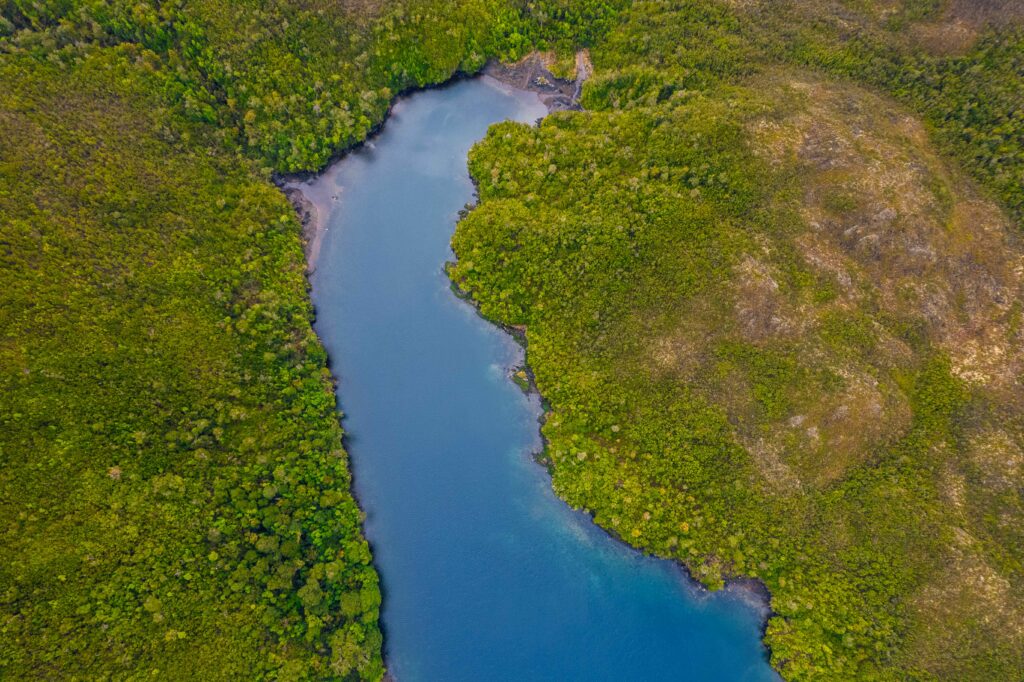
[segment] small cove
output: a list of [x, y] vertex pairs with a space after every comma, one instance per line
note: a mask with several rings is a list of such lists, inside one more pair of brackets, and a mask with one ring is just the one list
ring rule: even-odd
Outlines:
[[538, 432], [539, 400], [523, 394], [508, 378], [508, 368], [522, 362], [522, 350], [505, 332], [480, 318], [471, 305], [453, 295], [442, 267], [451, 257], [449, 242], [460, 209], [474, 198], [465, 155], [491, 124], [508, 118], [532, 123], [546, 112], [535, 94], [509, 89], [485, 77], [400, 98], [381, 133], [301, 188], [319, 210], [324, 227], [311, 280], [317, 313], [316, 329], [328, 351], [339, 391], [358, 498], [367, 515], [366, 528], [384, 588], [385, 657], [390, 671], [401, 682], [424, 680], [776, 680], [759, 639], [765, 606], [735, 586], [712, 596], [692, 583], [678, 565], [641, 555], [611, 538], [554, 496], [546, 471], [529, 458], [541, 445]]

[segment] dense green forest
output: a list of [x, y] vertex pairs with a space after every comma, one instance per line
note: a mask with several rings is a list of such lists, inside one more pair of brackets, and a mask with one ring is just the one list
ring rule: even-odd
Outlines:
[[766, 635], [775, 665], [787, 679], [1020, 679], [1024, 674], [1024, 434], [1021, 313], [1024, 191], [1024, 10], [1000, 0], [675, 1], [203, 0], [0, 0], [0, 528], [0, 677], [7, 679], [378, 679], [383, 675], [378, 584], [353, 498], [325, 354], [312, 331], [299, 225], [272, 174], [315, 170], [374, 130], [396, 94], [540, 48], [565, 54], [589, 46], [595, 67], [579, 112], [552, 115], [539, 128], [500, 124], [471, 155], [482, 203], [458, 228], [453, 276], [493, 319], [528, 326], [529, 360], [551, 409], [544, 430], [557, 492], [628, 543], [681, 560], [708, 586], [735, 575], [757, 576], [771, 588], [773, 613]]
[[1021, 211], [1024, 126], [1024, 33], [975, 24], [977, 35], [949, 54], [915, 42], [921, 21], [933, 32], [961, 19], [942, 3], [885, 3], [890, 11], [880, 18], [872, 4], [639, 3], [591, 50], [596, 72], [582, 94], [586, 112], [552, 114], [538, 127], [496, 125], [469, 158], [482, 202], [457, 228], [452, 276], [491, 319], [527, 328], [528, 360], [550, 409], [543, 430], [556, 492], [627, 543], [682, 561], [710, 588], [738, 575], [763, 580], [772, 594], [766, 637], [774, 666], [788, 679], [877, 679], [1012, 680], [1024, 678], [1024, 402], [1021, 306], [1024, 283]]
[[[536, 15], [502, 2], [321, 3], [317, 2], [57, 2], [0, 2], [0, 493], [4, 561], [0, 569], [0, 677], [50, 679], [232, 679], [381, 678], [378, 582], [354, 500], [324, 352], [312, 331], [300, 231], [293, 209], [270, 181], [271, 173], [318, 169], [333, 154], [363, 139], [381, 119], [395, 93], [477, 69], [490, 57], [516, 58], [533, 41], [577, 41], [563, 20], [576, 14], [538, 7]], [[606, 12], [598, 7], [579, 16], [579, 26], [600, 26]]]

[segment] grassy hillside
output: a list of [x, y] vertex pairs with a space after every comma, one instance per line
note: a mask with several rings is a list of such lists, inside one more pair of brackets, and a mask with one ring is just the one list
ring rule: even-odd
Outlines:
[[[955, 8], [911, 3], [796, 4], [638, 3], [592, 52], [597, 72], [583, 93], [588, 112], [551, 115], [537, 130], [509, 123], [496, 127], [470, 155], [482, 202], [457, 228], [453, 277], [494, 320], [527, 327], [529, 361], [551, 410], [545, 425], [546, 453], [558, 494], [631, 544], [684, 562], [710, 587], [730, 576], [757, 576], [771, 589], [773, 614], [766, 633], [774, 664], [787, 679], [1018, 679], [1024, 676], [1024, 508], [1018, 491], [1024, 483], [1024, 340], [1020, 322], [1024, 267], [1020, 214], [1023, 124], [1020, 32], [985, 28], [954, 54], [936, 54], [906, 37], [924, 21], [943, 22]], [[850, 83], [851, 78], [890, 91], [904, 106]], [[983, 184], [971, 182], [953, 158]]]

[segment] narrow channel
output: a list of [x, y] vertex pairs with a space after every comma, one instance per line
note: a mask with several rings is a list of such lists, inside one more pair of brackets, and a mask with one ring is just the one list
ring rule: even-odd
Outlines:
[[472, 306], [453, 295], [443, 270], [458, 212], [475, 194], [466, 169], [466, 153], [494, 122], [510, 119], [533, 123], [546, 112], [535, 94], [510, 89], [486, 77], [414, 94], [397, 102], [382, 132], [301, 189], [319, 207], [325, 224], [312, 281], [317, 331], [327, 348], [337, 378], [358, 500], [367, 513], [366, 530], [384, 586], [385, 661], [398, 682], [484, 680], [776, 680], [759, 637], [765, 608], [738, 588], [711, 595], [696, 587], [676, 564], [643, 556], [611, 538], [553, 496], [546, 471], [529, 458], [539, 446], [537, 398], [523, 394], [508, 378], [508, 368], [522, 361], [522, 351], [507, 334], [479, 317]]

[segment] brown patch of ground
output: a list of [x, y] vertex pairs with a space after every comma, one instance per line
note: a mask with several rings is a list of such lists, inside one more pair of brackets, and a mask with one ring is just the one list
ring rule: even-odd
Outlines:
[[1024, 3], [1019, 0], [945, 0], [932, 9], [925, 8], [916, 0], [788, 0], [784, 2], [761, 0], [723, 0], [727, 5], [756, 16], [761, 13], [786, 17], [792, 22], [823, 22], [832, 24], [846, 37], [877, 33], [885, 40], [938, 55], [957, 55], [968, 51], [983, 33], [1024, 24]]
[[948, 21], [928, 22], [913, 25], [910, 30], [910, 35], [916, 44], [932, 54], [946, 56], [963, 54], [973, 46], [979, 35], [977, 28], [966, 22], [959, 19], [953, 19]]
[[584, 50], [576, 55], [576, 72], [575, 81], [557, 77], [552, 71], [556, 60], [554, 53], [532, 52], [516, 63], [489, 62], [483, 70], [484, 74], [518, 89], [536, 92], [550, 112], [562, 110], [576, 110], [580, 108], [578, 100], [582, 83], [590, 75], [589, 64], [589, 57]]
[[806, 193], [800, 209], [812, 232], [796, 240], [809, 266], [835, 279], [841, 292], [856, 297], [856, 282], [869, 282], [882, 309], [898, 317], [920, 320], [929, 335], [951, 355], [956, 375], [970, 382], [1004, 390], [1016, 384], [1024, 366], [1020, 333], [1013, 328], [1013, 302], [1024, 296], [1019, 243], [1003, 213], [991, 202], [980, 197], [964, 179], [949, 171], [928, 145], [921, 125], [875, 96], [853, 88], [829, 86], [812, 81], [792, 81], [787, 86], [806, 96], [807, 108], [768, 129], [762, 122], [751, 126], [757, 148], [777, 165], [795, 157], [805, 180]]
[[945, 669], [928, 671], [940, 679], [963, 679], [977, 676], [978, 670], [956, 668], [956, 657], [947, 656], [949, 652], [968, 650], [980, 640], [1000, 641], [1009, 653], [1024, 651], [1024, 611], [1021, 607], [1019, 590], [987, 560], [977, 540], [962, 528], [957, 528], [943, 562], [943, 570], [906, 599], [909, 616], [916, 624], [904, 655], [910, 661], [947, 661]]
[[[889, 102], [853, 86], [780, 76], [776, 85], [793, 94], [770, 115], [749, 124], [754, 150], [777, 172], [796, 172], [802, 192], [796, 207], [807, 228], [792, 238], [803, 265], [834, 284], [835, 295], [829, 302], [789, 309], [809, 318], [792, 324], [808, 363], [829, 367], [843, 378], [839, 388], [812, 391], [784, 421], [760, 425], [759, 435], [742, 439], [769, 488], [782, 492], [828, 486], [906, 431], [910, 423], [910, 406], [896, 377], [914, 367], [921, 355], [938, 350], [950, 357], [952, 371], [983, 406], [961, 425], [963, 448], [948, 446], [934, 451], [939, 495], [947, 509], [951, 539], [938, 569], [909, 594], [906, 605], [916, 627], [907, 651], [913, 661], [941, 661], [944, 668], [927, 670], [943, 679], [960, 679], [965, 673], [946, 652], [978, 646], [978, 637], [1005, 647], [1012, 666], [1013, 652], [1024, 652], [1024, 598], [1006, 557], [993, 548], [1012, 546], [1022, 521], [1020, 504], [1009, 502], [1024, 485], [1024, 447], [1013, 430], [1024, 408], [1024, 337], [1020, 301], [1024, 299], [1024, 250], [1017, 232], [1002, 211], [933, 150], [923, 125]], [[760, 313], [743, 312], [736, 324], [741, 330], [745, 319], [761, 320], [759, 341], [771, 340], [771, 321], [785, 304], [760, 267], [751, 271], [762, 276], [737, 277], [739, 291]], [[843, 361], [814, 334], [827, 315], [837, 316], [840, 335], [852, 330], [857, 320], [870, 320], [869, 334], [849, 337], [856, 356]], [[889, 323], [899, 319], [917, 331], [908, 338]]]
[[[919, 120], [864, 89], [806, 78], [781, 77], [765, 89], [777, 88], [778, 109], [748, 123], [752, 145], [773, 172], [796, 173], [802, 193], [793, 207], [805, 226], [790, 234], [785, 246], [764, 235], [754, 235], [754, 247], [735, 261], [729, 286], [708, 298], [689, 302], [673, 323], [654, 334], [648, 351], [651, 371], [658, 377], [672, 376], [702, 390], [713, 403], [722, 406], [765, 482], [778, 493], [827, 487], [904, 436], [911, 423], [909, 396], [899, 379], [918, 365], [924, 344], [950, 356], [953, 373], [994, 401], [1018, 400], [1024, 368], [1024, 341], [1018, 301], [1024, 298], [1024, 254], [1002, 211], [936, 155]], [[785, 414], [766, 419], [753, 395], [756, 379], [735, 366], [723, 373], [712, 350], [723, 341], [740, 341], [766, 351], [788, 353], [813, 372], [771, 389], [786, 395]], [[796, 267], [831, 285], [832, 295], [821, 298], [795, 290], [785, 275]]]
[[910, 422], [910, 408], [892, 387], [882, 385], [865, 367], [839, 368], [845, 384], [843, 389], [832, 394], [819, 396], [819, 400], [774, 428], [778, 441], [789, 444], [788, 461], [812, 487], [821, 488], [839, 479], [849, 470], [874, 454], [886, 442], [905, 432]]
[[967, 446], [967, 454], [980, 476], [982, 482], [987, 489], [1005, 492], [1011, 491], [1024, 486], [1024, 448], [1004, 430], [992, 428], [980, 429], [972, 435]]
[[946, 4], [946, 16], [953, 20], [963, 21], [975, 27], [987, 26], [997, 26], [1024, 21], [1024, 3], [1019, 0], [948, 0]]

